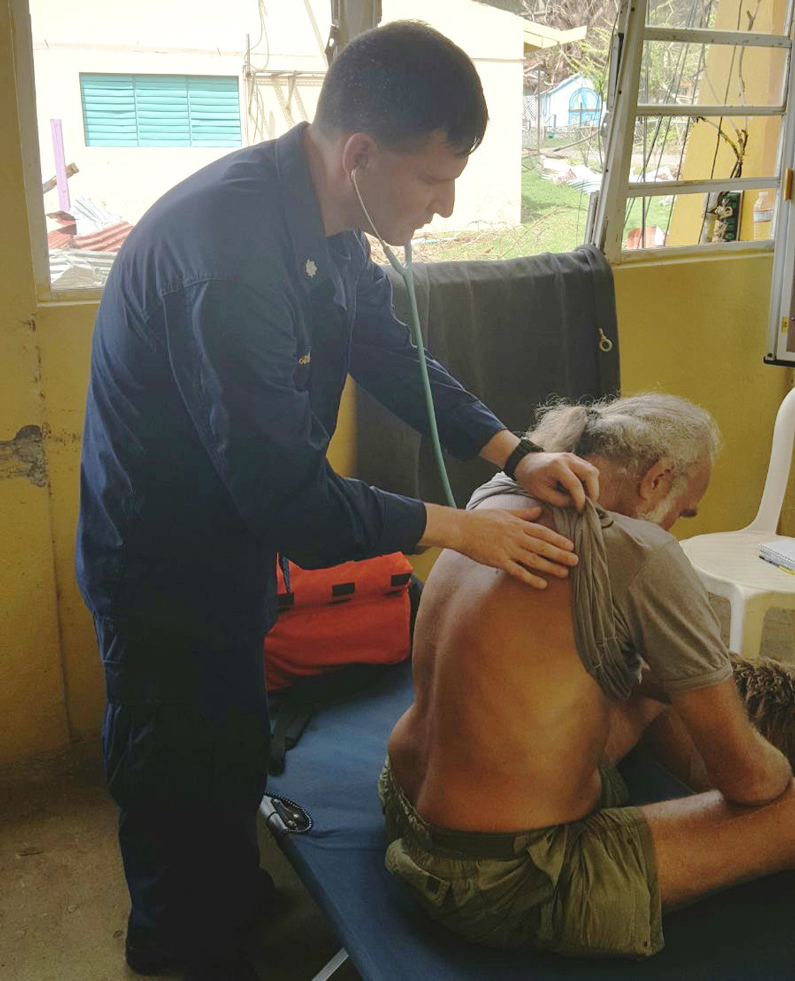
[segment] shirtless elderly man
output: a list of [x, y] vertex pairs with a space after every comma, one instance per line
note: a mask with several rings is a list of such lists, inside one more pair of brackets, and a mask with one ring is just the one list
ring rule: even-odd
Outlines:
[[[706, 594], [669, 529], [679, 517], [692, 516], [707, 486], [719, 434], [707, 412], [673, 396], [647, 394], [592, 406], [559, 406], [547, 411], [531, 438], [548, 450], [573, 452], [599, 466], [600, 508], [589, 503], [582, 514], [548, 507], [541, 520], [573, 539], [581, 562], [569, 579], [550, 579], [547, 591], [537, 591], [451, 551], [442, 552], [426, 584], [416, 626], [414, 653], [415, 702], [394, 727], [379, 787], [388, 833], [387, 868], [408, 885], [431, 916], [470, 940], [505, 948], [535, 947], [570, 955], [650, 956], [663, 947], [662, 913], [738, 882], [795, 866], [795, 789], [787, 759], [751, 727], [733, 681], [731, 666]], [[697, 756], [712, 788], [680, 800], [631, 808], [615, 764], [635, 745], [647, 727], [667, 722], [687, 738], [683, 757]], [[476, 491], [468, 507], [519, 508], [519, 486], [501, 475]]]

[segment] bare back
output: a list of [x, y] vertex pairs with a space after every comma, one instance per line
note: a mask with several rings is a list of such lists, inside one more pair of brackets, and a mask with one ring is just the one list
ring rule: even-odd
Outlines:
[[[610, 702], [597, 683], [584, 669], [576, 648], [571, 612], [570, 581], [551, 579], [547, 589], [539, 592], [496, 570], [481, 565], [457, 553], [444, 550], [436, 563], [424, 589], [414, 640], [414, 673], [416, 701], [396, 724], [388, 750], [394, 774], [422, 816], [435, 826], [468, 830], [499, 831], [531, 829], [578, 819], [592, 810], [601, 792], [598, 765], [608, 739]], [[492, 497], [480, 506], [517, 509], [516, 497]]]

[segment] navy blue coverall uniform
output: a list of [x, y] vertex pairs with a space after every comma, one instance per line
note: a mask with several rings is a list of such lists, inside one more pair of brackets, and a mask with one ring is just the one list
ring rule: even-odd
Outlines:
[[[277, 552], [308, 568], [415, 548], [426, 527], [424, 504], [335, 475], [326, 459], [346, 374], [417, 430], [428, 430], [417, 358], [408, 329], [393, 316], [390, 285], [358, 231], [326, 237], [303, 146], [303, 123], [279, 139], [238, 150], [194, 174], [160, 199], [133, 230], [115, 262], [104, 291], [94, 331], [83, 445], [77, 556], [78, 582], [95, 623], [106, 679], [103, 749], [109, 790], [121, 809], [119, 838], [131, 900], [130, 928], [161, 951], [202, 963], [234, 955], [253, 910], [258, 864], [254, 818], [265, 787], [269, 732], [263, 665], [263, 638], [273, 620]], [[436, 362], [429, 362], [441, 438], [448, 451], [460, 458], [474, 456], [503, 425]]]

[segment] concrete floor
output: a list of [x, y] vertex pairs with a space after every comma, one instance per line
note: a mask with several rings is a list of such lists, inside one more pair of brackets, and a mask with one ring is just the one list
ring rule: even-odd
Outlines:
[[[97, 747], [90, 747], [53, 761], [7, 769], [0, 773], [0, 977], [4, 981], [129, 981], [138, 977], [126, 967], [123, 954], [128, 902], [116, 840], [116, 807], [105, 792]], [[335, 935], [263, 826], [260, 835], [264, 866], [274, 875], [283, 903], [283, 911], [276, 919], [260, 925], [250, 936], [248, 951], [263, 981], [309, 981], [339, 948]], [[335, 981], [359, 981], [359, 975], [349, 962], [335, 976]]]
[[[127, 898], [116, 842], [116, 808], [104, 790], [97, 747], [85, 747], [58, 760], [15, 767], [0, 772], [0, 977], [4, 981], [128, 981], [136, 977], [124, 964], [123, 951], [127, 911]], [[263, 864], [274, 875], [285, 906], [278, 918], [262, 925], [251, 935], [249, 951], [263, 981], [309, 981], [339, 948], [332, 931], [263, 826], [261, 833]], [[793, 627], [789, 614], [772, 610], [766, 622], [763, 652], [792, 660]], [[358, 981], [359, 975], [349, 962], [335, 976], [335, 981]], [[727, 635], [728, 605], [718, 599], [716, 605]]]

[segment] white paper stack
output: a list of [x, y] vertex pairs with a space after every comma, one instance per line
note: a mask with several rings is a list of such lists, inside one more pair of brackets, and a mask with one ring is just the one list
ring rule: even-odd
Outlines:
[[760, 544], [759, 549], [759, 553], [761, 558], [794, 573], [795, 573], [795, 539], [791, 538], [782, 538], [773, 541]]

